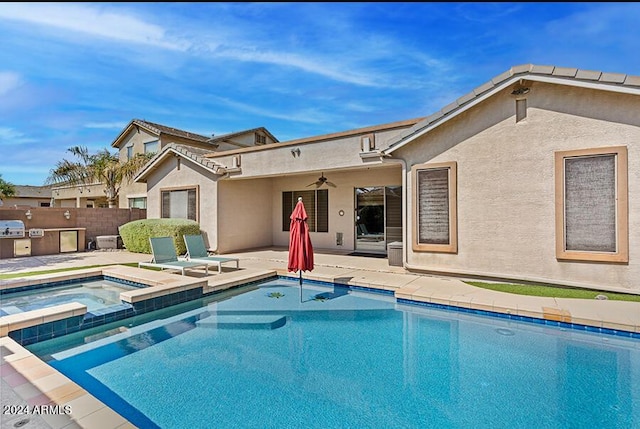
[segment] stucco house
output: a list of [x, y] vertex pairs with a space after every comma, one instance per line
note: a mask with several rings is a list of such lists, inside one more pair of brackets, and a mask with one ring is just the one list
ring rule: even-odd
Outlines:
[[[216, 136], [206, 136], [140, 119], [133, 119], [123, 129], [111, 144], [111, 147], [117, 149], [119, 158], [123, 162], [140, 153], [155, 153], [159, 152], [168, 145], [175, 144], [208, 152], [227, 150], [258, 145], [270, 144], [279, 142], [269, 131], [262, 127]], [[108, 203], [104, 193], [102, 184], [97, 183], [89, 185], [59, 186], [53, 188], [54, 206], [59, 207], [108, 207]], [[118, 207], [123, 208], [147, 208], [146, 185], [133, 182], [124, 184], [120, 189]]]
[[15, 191], [15, 195], [11, 197], [7, 197], [3, 200], [0, 200], [0, 206], [9, 207], [49, 207], [51, 202], [52, 194], [52, 190], [50, 186], [14, 185]]
[[288, 246], [288, 216], [297, 197], [302, 196], [310, 216], [311, 237], [315, 248], [385, 253], [390, 242], [402, 242], [402, 263], [408, 270], [640, 292], [640, 154], [640, 76], [528, 64], [513, 67], [459, 98], [432, 116], [287, 142], [211, 152], [175, 144], [165, 146], [134, 180], [146, 184], [148, 217], [189, 217], [199, 221], [211, 248], [221, 253], [265, 246]]

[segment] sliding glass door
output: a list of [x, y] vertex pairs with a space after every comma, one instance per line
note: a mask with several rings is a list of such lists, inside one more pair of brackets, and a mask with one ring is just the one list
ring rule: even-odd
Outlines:
[[390, 186], [388, 187], [367, 187], [355, 188], [355, 249], [358, 251], [378, 253], [386, 253], [386, 243], [393, 241], [402, 241], [402, 186]]

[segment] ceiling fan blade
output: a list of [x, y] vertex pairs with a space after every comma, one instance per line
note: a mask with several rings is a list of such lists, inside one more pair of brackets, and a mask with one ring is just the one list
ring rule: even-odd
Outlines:
[[316, 188], [319, 188], [324, 182], [320, 180], [316, 182], [315, 181]]
[[327, 181], [326, 184], [330, 186], [335, 188], [337, 187], [334, 183]]

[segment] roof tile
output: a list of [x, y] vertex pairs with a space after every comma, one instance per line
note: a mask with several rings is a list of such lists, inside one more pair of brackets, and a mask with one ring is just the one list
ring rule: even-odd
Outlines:
[[555, 67], [552, 74], [555, 76], [574, 77], [575, 77], [578, 70], [577, 68], [556, 67]]
[[456, 102], [452, 102], [454, 103], [451, 103], [441, 109], [441, 112], [445, 115], [450, 112], [454, 110], [459, 107], [458, 103]]
[[627, 75], [625, 81], [624, 80], [624, 85], [635, 86], [640, 86], [640, 76], [637, 76]]
[[456, 100], [459, 106], [475, 98], [475, 95], [472, 93], [467, 93], [467, 94], [461, 97]]
[[625, 80], [626, 76], [625, 74], [613, 73], [603, 73], [600, 79], [601, 82], [616, 83], [623, 83]]
[[533, 65], [531, 64], [525, 64], [521, 65], [515, 66], [511, 68], [511, 74], [513, 75], [522, 73], [526, 73], [532, 71]]
[[509, 79], [511, 76], [511, 70], [504, 72], [497, 76], [492, 79], [491, 82], [495, 85], [497, 85], [505, 80]]
[[540, 74], [549, 74], [549, 75], [553, 74], [554, 66], [534, 65], [533, 65], [531, 69], [532, 74], [533, 73]]
[[486, 83], [474, 89], [473, 92], [475, 95], [479, 95], [491, 89], [494, 85], [490, 82], [486, 82]]
[[595, 81], [599, 80], [601, 75], [602, 75], [602, 72], [598, 71], [593, 71], [585, 70], [579, 69], [581, 70], [578, 70], [575, 77], [578, 79], [591, 80], [595, 80]]
[[201, 142], [206, 142], [211, 138], [206, 136], [205, 136], [174, 128], [163, 125], [150, 122], [143, 120], [137, 119], [133, 122], [136, 122], [141, 125], [151, 128], [156, 131], [157, 134], [162, 133], [169, 134], [175, 136], [189, 139], [194, 140]]

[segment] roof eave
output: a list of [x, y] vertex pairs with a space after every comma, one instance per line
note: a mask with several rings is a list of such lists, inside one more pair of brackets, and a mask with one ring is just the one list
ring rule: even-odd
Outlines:
[[177, 150], [173, 145], [168, 146], [162, 151], [149, 161], [133, 179], [133, 182], [144, 182], [145, 180], [152, 171], [168, 157], [173, 153], [173, 156], [177, 156], [195, 163], [201, 167], [215, 175], [224, 175], [227, 171], [224, 167], [216, 164], [213, 169], [205, 165]]
[[[389, 155], [408, 144], [448, 121], [473, 107], [499, 92], [523, 79], [547, 83], [552, 83], [578, 87], [583, 88], [596, 89], [627, 94], [640, 95], [640, 88], [636, 87], [624, 86], [599, 82], [592, 82], [557, 76], [531, 74], [529, 73], [516, 74], [502, 82], [486, 92], [476, 96], [465, 103], [445, 113], [441, 111], [431, 116], [434, 116], [440, 113], [440, 117], [428, 123], [422, 128], [394, 143], [389, 147], [382, 151], [383, 155]], [[464, 95], [461, 99], [468, 97]]]

